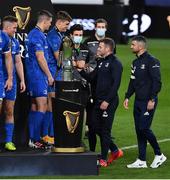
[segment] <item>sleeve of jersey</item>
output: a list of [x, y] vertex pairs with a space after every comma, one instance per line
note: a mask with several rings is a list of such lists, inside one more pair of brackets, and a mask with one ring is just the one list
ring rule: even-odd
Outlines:
[[10, 51], [11, 49], [11, 41], [9, 37], [4, 33], [3, 35], [4, 43], [3, 52], [6, 53]]
[[135, 70], [133, 64], [131, 66], [131, 74], [129, 83], [127, 92], [125, 94], [125, 100], [127, 98], [128, 99], [132, 96], [135, 91], [134, 87], [135, 73], [134, 74]]
[[50, 36], [47, 36], [47, 40], [49, 44], [49, 45], [53, 51], [54, 52], [55, 52], [59, 51], [61, 43], [61, 40], [59, 38]]
[[117, 61], [117, 62], [113, 64], [112, 62], [111, 67], [111, 73], [113, 74], [111, 74], [113, 81], [112, 88], [111, 86], [110, 92], [107, 97], [105, 101], [109, 103], [117, 96], [119, 87], [120, 87], [121, 79], [123, 68], [121, 63]]
[[152, 81], [152, 87], [150, 99], [154, 99], [160, 91], [161, 89], [162, 84], [161, 81], [160, 65], [160, 62], [159, 61], [155, 59], [153, 62], [152, 60], [149, 67], [149, 71]]
[[43, 51], [44, 53], [44, 48], [43, 41], [40, 37], [36, 36], [38, 37], [34, 37], [34, 39], [32, 41], [33, 47], [35, 52], [39, 51]]

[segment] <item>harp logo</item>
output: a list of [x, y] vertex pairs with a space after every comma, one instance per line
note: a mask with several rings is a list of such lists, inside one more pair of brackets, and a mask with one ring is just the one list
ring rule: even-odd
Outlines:
[[63, 112], [63, 114], [65, 117], [67, 128], [69, 132], [70, 133], [74, 133], [74, 132], [76, 129], [78, 125], [79, 121], [80, 112], [75, 112], [67, 111], [67, 110]]
[[15, 6], [14, 5], [13, 10], [15, 13], [16, 17], [18, 20], [18, 25], [20, 29], [24, 30], [28, 23], [30, 19], [30, 17], [31, 7], [23, 7]]

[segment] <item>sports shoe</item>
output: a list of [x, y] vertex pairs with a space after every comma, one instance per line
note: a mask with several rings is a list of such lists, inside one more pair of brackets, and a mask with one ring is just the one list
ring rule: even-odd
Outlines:
[[146, 161], [143, 161], [139, 159], [137, 159], [134, 163], [127, 165], [127, 168], [147, 168], [147, 166]]
[[108, 165], [106, 160], [102, 159], [100, 159], [99, 162], [99, 166], [103, 167], [107, 167]]
[[54, 143], [54, 137], [51, 137], [47, 135], [43, 137], [42, 136], [42, 140], [46, 143], [50, 145], [53, 145]]
[[5, 144], [5, 149], [6, 149], [10, 151], [15, 151], [16, 149], [16, 148], [13, 142], [9, 142]]
[[160, 154], [162, 155], [155, 155], [155, 157], [151, 165], [149, 166], [152, 168], [157, 168], [165, 162], [167, 158], [168, 157], [164, 156], [164, 154]]
[[41, 149], [47, 149], [43, 142], [35, 141], [37, 142], [35, 142], [31, 140], [29, 140], [29, 144], [28, 144], [30, 148]]
[[110, 164], [115, 160], [123, 156], [123, 151], [120, 149], [119, 148], [117, 152], [111, 152], [109, 155], [107, 163], [108, 161], [108, 164]]

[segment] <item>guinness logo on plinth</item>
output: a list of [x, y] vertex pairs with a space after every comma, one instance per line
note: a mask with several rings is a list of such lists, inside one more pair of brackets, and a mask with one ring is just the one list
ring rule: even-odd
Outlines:
[[20, 29], [24, 30], [29, 21], [30, 17], [30, 15], [31, 7], [23, 7], [15, 6], [14, 5], [13, 10], [15, 13], [16, 17], [18, 20], [18, 25]]
[[80, 112], [74, 112], [68, 111], [64, 111], [63, 114], [64, 115], [66, 120], [67, 128], [70, 133], [74, 133], [74, 132], [76, 129], [78, 125], [79, 120]]

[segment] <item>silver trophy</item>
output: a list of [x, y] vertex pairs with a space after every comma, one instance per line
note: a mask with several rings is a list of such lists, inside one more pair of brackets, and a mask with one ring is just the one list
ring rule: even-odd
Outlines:
[[63, 81], [71, 81], [73, 80], [72, 69], [72, 64], [71, 60], [72, 52], [72, 42], [70, 38], [66, 36], [65, 38], [64, 36], [62, 47], [63, 45], [62, 50], [61, 52], [60, 50], [60, 56], [59, 60], [60, 59], [59, 63], [61, 64], [63, 71]]

